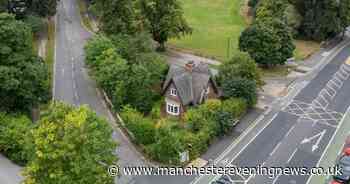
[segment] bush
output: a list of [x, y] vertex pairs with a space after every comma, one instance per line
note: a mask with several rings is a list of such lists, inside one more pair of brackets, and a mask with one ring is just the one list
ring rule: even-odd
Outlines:
[[93, 37], [87, 42], [87, 43], [85, 46], [86, 60], [87, 64], [91, 66], [96, 66], [96, 62], [97, 58], [103, 54], [103, 52], [109, 49], [115, 50], [115, 46], [113, 44], [111, 40], [106, 37], [102, 35], [98, 35]]
[[142, 117], [144, 116], [136, 110], [130, 107], [127, 106], [123, 108], [123, 113], [122, 111], [121, 116], [124, 121], [125, 125], [128, 129], [128, 130], [132, 132], [133, 136], [135, 137], [135, 141], [139, 144], [148, 145], [156, 142], [156, 131], [155, 126], [150, 119]]
[[225, 112], [229, 112], [234, 118], [239, 119], [242, 115], [246, 113], [247, 109], [247, 104], [245, 100], [241, 98], [230, 98], [230, 99], [223, 101], [222, 108], [223, 111]]
[[218, 81], [221, 85], [225, 80], [228, 80], [235, 77], [239, 77], [244, 78], [255, 81], [258, 85], [258, 86], [262, 86], [263, 82], [261, 78], [261, 73], [257, 65], [254, 60], [250, 57], [248, 53], [240, 52], [239, 53], [233, 56], [230, 60], [223, 63], [219, 68], [219, 74]]
[[132, 35], [119, 35], [111, 36], [113, 42], [116, 47], [117, 51], [122, 57], [126, 59], [131, 63], [135, 63], [136, 59], [138, 58], [140, 54], [147, 53], [151, 53], [155, 51], [155, 49], [153, 46], [153, 42], [151, 36], [147, 33], [138, 33], [140, 34]]
[[176, 165], [180, 163], [179, 157], [180, 155], [179, 154], [185, 150], [185, 148], [184, 144], [180, 142], [180, 134], [177, 133], [171, 130], [170, 128], [166, 127], [162, 127], [158, 128], [157, 138], [157, 142], [154, 144], [147, 146], [146, 151], [147, 149], [148, 155], [149, 155], [154, 159], [159, 161], [163, 163], [166, 163]]
[[227, 80], [223, 83], [222, 87], [225, 99], [226, 98], [241, 98], [245, 99], [248, 105], [248, 107], [251, 107], [255, 105], [257, 101], [257, 87], [255, 81], [250, 80], [242, 78], [232, 78], [231, 80]]
[[37, 35], [44, 30], [44, 29], [46, 25], [42, 18], [38, 17], [40, 16], [33, 15], [29, 15], [25, 17], [24, 22], [31, 27], [32, 31], [35, 35]]
[[11, 160], [18, 164], [23, 166], [29, 161], [32, 154], [30, 147], [31, 142], [29, 134], [31, 130], [32, 122], [25, 116], [12, 116], [0, 113], [0, 152], [2, 152]]

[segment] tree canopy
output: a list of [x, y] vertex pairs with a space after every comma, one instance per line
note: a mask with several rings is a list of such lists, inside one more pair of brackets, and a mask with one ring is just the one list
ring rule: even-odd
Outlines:
[[0, 40], [2, 40], [0, 44], [0, 81], [1, 79], [0, 88], [0, 109], [9, 111], [20, 110], [30, 110], [30, 108], [48, 100], [49, 96], [48, 68], [41, 58], [33, 55], [32, 42], [32, 34], [29, 27], [20, 21], [15, 20], [14, 16], [6, 14], [0, 14]]
[[165, 49], [164, 43], [170, 38], [179, 37], [183, 35], [190, 34], [192, 30], [187, 23], [184, 17], [182, 8], [180, 2], [177, 0], [140, 0], [141, 14], [143, 15], [149, 26], [150, 32], [153, 36], [153, 39], [160, 44], [160, 49], [163, 50]]
[[99, 0], [94, 2], [96, 8], [100, 14], [100, 23], [101, 21], [100, 27], [103, 32], [109, 35], [116, 34], [133, 34], [136, 29], [136, 17], [134, 1], [130, 0]]
[[52, 184], [73, 183], [96, 184], [114, 184], [113, 177], [108, 175], [107, 168], [116, 162], [115, 149], [116, 151], [116, 144], [112, 138], [112, 129], [106, 120], [100, 118], [85, 106], [77, 108], [60, 103], [54, 102], [44, 114], [36, 127], [32, 132], [33, 142], [35, 153], [32, 159], [26, 167], [24, 173], [25, 177], [24, 184]]
[[223, 83], [224, 81], [229, 79], [233, 77], [232, 76], [236, 77], [240, 77], [255, 81], [259, 86], [261, 86], [263, 82], [262, 82], [260, 70], [254, 61], [249, 55], [248, 53], [240, 52], [236, 53], [231, 59], [223, 63], [219, 68], [219, 83]]
[[239, 40], [239, 47], [241, 51], [248, 52], [253, 59], [259, 64], [265, 66], [273, 66], [285, 63], [287, 59], [292, 57], [295, 47], [292, 36], [291, 31], [286, 25], [285, 23], [277, 19], [270, 18], [266, 18], [255, 21], [253, 25], [252, 25], [242, 32], [241, 36]]

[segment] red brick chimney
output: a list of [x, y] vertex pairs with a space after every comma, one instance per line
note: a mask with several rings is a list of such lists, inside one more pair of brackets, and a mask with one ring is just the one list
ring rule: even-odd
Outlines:
[[195, 65], [194, 61], [189, 61], [185, 66], [186, 70], [189, 70], [187, 71], [192, 72]]

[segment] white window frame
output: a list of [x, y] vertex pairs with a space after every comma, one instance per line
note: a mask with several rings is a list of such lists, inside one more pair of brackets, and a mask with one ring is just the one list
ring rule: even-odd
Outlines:
[[205, 90], [205, 94], [207, 94], [207, 96], [210, 92], [210, 87], [208, 86]]
[[172, 115], [177, 116], [180, 114], [180, 106], [175, 104], [169, 103], [167, 101], [166, 109], [167, 113]]
[[175, 88], [171, 88], [170, 91], [170, 95], [173, 96], [177, 96], [177, 90]]

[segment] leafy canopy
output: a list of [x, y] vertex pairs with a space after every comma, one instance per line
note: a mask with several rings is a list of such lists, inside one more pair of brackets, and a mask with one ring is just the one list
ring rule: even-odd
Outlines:
[[96, 184], [110, 184], [114, 183], [113, 178], [108, 175], [107, 167], [116, 163], [116, 158], [115, 154], [116, 144], [112, 139], [112, 130], [106, 120], [99, 117], [85, 106], [77, 108], [60, 103], [54, 102], [45, 113], [42, 117], [37, 126], [32, 132], [35, 153], [32, 160], [27, 166], [24, 173], [25, 177], [24, 184], [56, 184], [73, 183]]
[[0, 41], [0, 67], [0, 109], [9, 111], [22, 110], [29, 110], [40, 103], [45, 102], [49, 99], [49, 92], [48, 70], [46, 65], [41, 58], [33, 55], [32, 42], [32, 34], [30, 28], [20, 21], [15, 20], [14, 16], [7, 14], [0, 14]]

